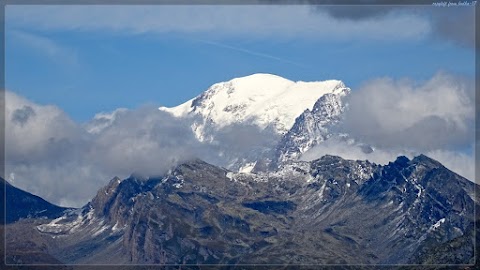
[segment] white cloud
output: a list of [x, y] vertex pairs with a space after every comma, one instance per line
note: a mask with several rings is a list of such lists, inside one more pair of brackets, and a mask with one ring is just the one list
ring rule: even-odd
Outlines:
[[11, 161], [21, 162], [23, 158], [28, 157], [29, 161], [41, 162], [44, 158], [44, 154], [48, 152], [53, 155], [63, 155], [65, 158], [73, 154], [74, 148], [65, 151], [60, 148], [72, 145], [79, 145], [79, 142], [86, 139], [87, 134], [74, 122], [58, 108], [54, 106], [41, 106], [27, 100], [11, 92], [7, 91], [5, 95], [6, 100], [5, 113], [5, 133], [7, 141], [6, 148], [6, 153]]
[[[98, 189], [115, 176], [126, 178], [132, 173], [137, 172], [148, 175], [162, 174], [176, 163], [193, 157], [200, 147], [186, 124], [158, 111], [156, 107], [138, 109], [133, 111], [117, 110], [111, 114], [99, 114], [90, 124], [97, 124], [94, 134], [86, 131], [91, 125], [83, 126], [72, 121], [65, 113], [55, 106], [36, 104], [7, 90], [6, 95], [6, 132], [5, 136], [6, 148], [6, 168], [5, 175], [14, 175], [15, 185], [55, 203], [63, 204], [68, 202], [68, 206], [81, 206], [94, 196]], [[109, 118], [107, 123], [96, 123], [101, 118]]]
[[191, 130], [191, 119], [180, 120], [167, 113], [158, 111], [158, 106], [147, 106], [131, 110], [118, 109], [111, 113], [98, 113], [88, 125], [81, 125], [74, 122], [62, 111], [54, 106], [36, 104], [7, 90], [6, 95], [6, 168], [5, 175], [14, 176], [15, 185], [55, 203], [70, 206], [81, 206], [94, 196], [99, 188], [115, 176], [126, 178], [132, 173], [149, 176], [161, 175], [178, 163], [194, 158], [198, 158], [222, 166], [227, 166], [226, 162], [233, 157], [247, 155], [270, 146], [266, 142], [272, 142], [272, 134], [252, 126], [238, 126], [219, 131], [217, 140], [212, 143], [199, 143]]
[[473, 155], [451, 151], [442, 150], [438, 149], [439, 150], [435, 150], [427, 152], [426, 155], [440, 162], [447, 168], [451, 170], [472, 181], [476, 181], [475, 176], [475, 160]]
[[334, 155], [339, 156], [345, 159], [358, 160], [368, 160], [375, 163], [384, 165], [396, 159], [396, 157], [403, 155], [404, 156], [413, 156], [413, 153], [409, 151], [401, 151], [387, 150], [379, 148], [374, 150], [373, 152], [369, 152], [363, 151], [359, 144], [351, 143], [347, 141], [335, 138], [331, 138], [314, 147], [308, 151], [304, 153], [301, 157], [302, 160], [309, 161], [317, 159], [325, 155]]
[[305, 160], [312, 160], [327, 154], [337, 155], [349, 159], [369, 160], [379, 164], [385, 164], [402, 154], [410, 158], [423, 153], [440, 162], [453, 171], [474, 182], [474, 156], [463, 153], [457, 149], [470, 149], [474, 140], [475, 100], [473, 81], [440, 72], [427, 81], [420, 83], [405, 79], [401, 80], [395, 80], [388, 78], [383, 78], [370, 81], [358, 89], [354, 89], [348, 101], [349, 106], [345, 114], [345, 120], [338, 128], [340, 132], [348, 134], [357, 141], [374, 147], [375, 151], [371, 153], [365, 152], [356, 144], [334, 138], [330, 139], [307, 152], [301, 157]]
[[46, 156], [43, 157], [49, 161], [40, 163], [35, 163], [27, 159], [22, 163], [16, 163], [12, 162], [6, 156], [6, 172], [14, 172], [15, 180], [12, 184], [18, 187], [41, 197], [53, 203], [64, 206], [73, 207], [78, 207], [82, 206], [95, 195], [98, 190], [107, 183], [109, 179], [113, 178], [112, 176], [104, 173], [94, 164], [88, 164], [81, 156], [78, 160], [64, 161], [59, 158], [55, 160], [55, 156]]
[[423, 38], [430, 30], [430, 25], [427, 19], [415, 14], [399, 14], [355, 22], [334, 19], [328, 13], [312, 11], [311, 7], [302, 5], [295, 6], [285, 5], [274, 6], [270, 5], [197, 5], [193, 6], [185, 5], [169, 6], [165, 5], [145, 6], [76, 6], [72, 5], [60, 6], [15, 6], [9, 5], [6, 10], [6, 22], [7, 27], [43, 30], [70, 31], [105, 31], [126, 34], [155, 33], [196, 33], [223, 36], [297, 38], [308, 38], [320, 40], [337, 40], [364, 39], [387, 40], [414, 39]]
[[156, 175], [161, 174], [172, 166], [177, 162], [191, 158], [197, 153], [200, 146], [193, 135], [187, 122], [180, 121], [165, 113], [160, 112], [154, 107], [144, 107], [135, 110], [117, 114], [113, 122], [96, 135], [95, 139], [92, 143], [92, 151], [88, 154], [91, 161], [111, 174], [115, 174], [128, 175], [134, 172], [150, 175]]
[[466, 81], [443, 73], [439, 73], [424, 83], [419, 84], [406, 80], [395, 81], [388, 78], [374, 80], [367, 83], [362, 87], [352, 92], [343, 130], [347, 133], [367, 143], [381, 147], [397, 147], [410, 148], [425, 151], [443, 148], [449, 149], [468, 146], [474, 139], [474, 129], [475, 105], [473, 96], [474, 86]]
[[[371, 162], [378, 164], [385, 165], [394, 160], [399, 156], [405, 156], [411, 159], [423, 153], [416, 150], [409, 150], [387, 149], [377, 148], [372, 152], [364, 152], [360, 146], [361, 145], [349, 143], [344, 140], [339, 140], [334, 138], [326, 141], [312, 148], [301, 156], [301, 160], [309, 161], [317, 159], [327, 154], [339, 156], [345, 159], [358, 160], [368, 160]], [[428, 151], [429, 152], [424, 152], [424, 154], [438, 161], [450, 170], [466, 178], [471, 181], [475, 181], [475, 162], [473, 156], [464, 153], [439, 149]]]
[[93, 191], [102, 185], [99, 179], [105, 179], [107, 176], [97, 169], [86, 158], [85, 154], [89, 149], [91, 139], [88, 133], [74, 122], [57, 107], [49, 105], [45, 106], [36, 104], [9, 91], [5, 91], [5, 175], [14, 176], [15, 185], [55, 203], [68, 202], [72, 205], [78, 205], [85, 202], [86, 196], [91, 196]]
[[97, 113], [90, 122], [86, 123], [85, 127], [88, 132], [92, 134], [97, 134], [101, 132], [105, 129], [112, 125], [118, 115], [121, 114], [128, 112], [129, 111], [125, 108], [119, 108], [109, 113], [104, 112], [98, 113]]

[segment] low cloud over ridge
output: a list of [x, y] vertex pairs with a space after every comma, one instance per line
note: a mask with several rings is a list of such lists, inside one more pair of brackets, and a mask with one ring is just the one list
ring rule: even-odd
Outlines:
[[215, 141], [210, 143], [199, 142], [190, 129], [193, 119], [176, 119], [168, 113], [159, 111], [156, 106], [145, 106], [132, 110], [118, 109], [111, 113], [99, 113], [89, 123], [81, 125], [74, 122], [58, 107], [38, 105], [7, 90], [6, 95], [6, 178], [17, 186], [39, 195], [52, 202], [67, 206], [81, 206], [94, 196], [97, 190], [114, 176], [127, 177], [131, 174], [149, 176], [162, 175], [174, 165], [191, 159], [198, 158], [222, 166], [227, 166], [225, 160], [231, 160], [236, 156], [254, 156], [272, 146], [274, 135], [271, 130], [263, 130], [251, 125], [232, 125], [218, 131]]
[[[157, 110], [157, 106], [144, 106], [133, 110], [119, 109], [111, 113], [99, 114], [87, 124], [74, 123], [59, 107], [36, 104], [14, 93], [6, 91], [6, 176], [13, 184], [61, 205], [72, 206], [81, 206], [94, 196], [97, 190], [114, 176], [125, 177], [133, 173], [148, 175], [160, 175], [177, 163], [197, 157], [209, 162], [222, 165], [228, 157], [257, 155], [274, 146], [273, 132], [267, 130], [262, 131], [254, 126], [246, 125], [230, 126], [218, 132], [215, 143], [199, 143], [190, 129], [192, 119], [180, 120]], [[472, 180], [474, 173], [472, 154], [460, 150], [471, 149], [473, 140], [474, 103], [472, 86], [468, 81], [440, 72], [429, 80], [420, 84], [404, 80], [396, 81], [386, 78], [369, 81], [362, 88], [352, 90], [345, 122], [337, 131], [348, 133], [354, 138], [375, 148], [374, 153], [369, 153], [360, 148], [349, 145], [345, 140], [330, 140], [306, 153], [303, 159], [313, 159], [325, 154], [334, 154], [351, 159], [367, 159], [379, 163], [386, 163], [401, 154], [409, 156], [424, 153], [440, 161], [447, 167]]]
[[475, 163], [473, 153], [475, 111], [475, 90], [473, 81], [442, 72], [441, 71], [426, 81], [418, 83], [406, 79], [400, 80], [394, 80], [390, 78], [380, 78], [366, 82], [358, 89], [354, 89], [348, 100], [349, 107], [346, 111], [343, 123], [337, 127], [338, 132], [348, 134], [358, 142], [375, 147], [372, 153], [363, 151], [360, 144], [336, 138], [332, 138], [321, 144], [311, 149], [301, 157], [305, 160], [311, 160], [327, 154], [338, 155], [348, 159], [369, 160], [376, 163], [385, 164], [401, 155], [411, 157], [423, 153], [439, 161], [448, 168], [473, 181], [475, 177]]

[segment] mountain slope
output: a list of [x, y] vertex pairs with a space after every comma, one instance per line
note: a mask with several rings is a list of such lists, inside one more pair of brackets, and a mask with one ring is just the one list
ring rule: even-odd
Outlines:
[[47, 222], [54, 218], [58, 218], [72, 209], [57, 206], [46, 201], [38, 196], [32, 194], [13, 186], [2, 178], [0, 178], [0, 190], [1, 198], [5, 203], [0, 209], [0, 216], [2, 223], [0, 226], [0, 233], [6, 237], [1, 237], [5, 241], [0, 246], [0, 253], [6, 255], [1, 257], [0, 264], [60, 264], [62, 263], [49, 253], [48, 246], [55, 246], [55, 241], [39, 233], [35, 226], [36, 225]]
[[64, 211], [68, 210], [69, 208], [60, 207], [50, 203], [39, 197], [15, 187], [10, 184], [2, 178], [0, 178], [0, 193], [6, 204], [6, 214], [3, 209], [5, 208], [1, 207], [0, 214], [2, 221], [4, 217], [7, 224], [12, 223], [25, 218], [56, 218], [63, 215]]
[[[479, 187], [450, 171], [437, 162], [425, 156], [419, 156], [412, 160], [402, 157], [384, 167], [365, 161], [346, 160], [333, 156], [325, 156], [315, 161], [284, 164], [276, 171], [253, 173], [236, 173], [196, 160], [180, 165], [161, 178], [138, 179], [133, 177], [124, 180], [114, 179], [83, 209], [39, 226], [38, 230], [46, 236], [56, 237], [58, 248], [51, 254], [63, 261], [74, 263], [108, 263], [112, 257], [123, 258], [119, 263], [189, 264], [222, 263], [273, 264], [347, 264], [394, 264], [411, 262], [419, 250], [429, 250], [470, 233], [472, 221], [479, 219], [473, 216], [474, 201], [470, 195]], [[461, 263], [468, 263], [472, 256], [464, 256]], [[464, 241], [468, 246], [473, 242]]]

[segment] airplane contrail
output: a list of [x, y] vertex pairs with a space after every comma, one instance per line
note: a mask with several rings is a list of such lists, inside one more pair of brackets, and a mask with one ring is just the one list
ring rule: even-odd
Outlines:
[[238, 47], [228, 45], [221, 43], [216, 42], [197, 39], [195, 39], [196, 41], [215, 46], [233, 50], [241, 52], [255, 56], [261, 57], [278, 61], [295, 65], [304, 68], [308, 67], [302, 64], [282, 58], [267, 54], [249, 50]]

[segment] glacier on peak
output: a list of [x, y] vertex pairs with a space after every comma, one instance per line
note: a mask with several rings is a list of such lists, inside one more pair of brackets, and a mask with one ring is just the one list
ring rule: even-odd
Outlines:
[[280, 135], [286, 134], [293, 126], [297, 117], [307, 110], [313, 110], [315, 103], [326, 94], [343, 96], [349, 93], [349, 89], [340, 80], [332, 80], [308, 82], [300, 81], [295, 82], [273, 74], [254, 74], [249, 76], [237, 78], [224, 82], [214, 84], [201, 94], [176, 107], [160, 107], [159, 110], [167, 112], [176, 117], [197, 117], [201, 120], [192, 125], [192, 129], [199, 141], [212, 140], [212, 135], [206, 134], [209, 129], [219, 129], [232, 124], [251, 124], [263, 129], [270, 127]]

